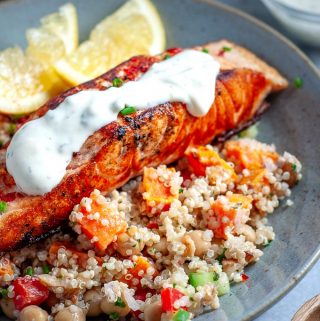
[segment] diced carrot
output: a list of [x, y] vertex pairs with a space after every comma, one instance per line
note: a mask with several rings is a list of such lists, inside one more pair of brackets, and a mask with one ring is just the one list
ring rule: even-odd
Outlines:
[[11, 262], [8, 258], [1, 258], [0, 261], [0, 278], [6, 274], [12, 276], [14, 273]]
[[239, 182], [237, 183], [240, 185], [246, 185], [250, 188], [251, 188], [256, 192], [261, 192], [262, 188], [265, 186], [270, 186], [270, 184], [267, 178], [266, 177], [267, 170], [265, 169], [251, 169], [248, 176], [243, 176]]
[[217, 152], [205, 146], [200, 146], [196, 147], [193, 147], [187, 150], [186, 154], [190, 169], [197, 176], [206, 176], [206, 167], [216, 166], [221, 167], [225, 171], [229, 173], [232, 181], [236, 179], [236, 175], [234, 170], [232, 166], [225, 161], [225, 160], [221, 158]]
[[154, 278], [159, 274], [154, 265], [154, 264], [145, 257], [141, 256], [138, 256], [136, 261], [134, 261], [134, 267], [130, 268], [128, 271], [128, 273], [120, 278], [120, 281], [126, 283], [129, 287], [138, 288], [138, 289], [142, 287], [140, 280], [151, 272], [148, 271], [153, 270], [152, 278]]
[[279, 155], [274, 151], [263, 148], [263, 144], [249, 144], [240, 140], [232, 141], [232, 140], [225, 143], [224, 147], [225, 155], [227, 159], [235, 164], [238, 171], [242, 171], [244, 169], [260, 169], [265, 167], [265, 160], [270, 159], [274, 162], [278, 161]]
[[[73, 255], [77, 256], [77, 262], [81, 268], [86, 268], [87, 262], [89, 258], [88, 254], [84, 252], [79, 251], [72, 246], [73, 245], [68, 242], [56, 242], [51, 245], [49, 249], [49, 253], [48, 262], [53, 265], [54, 261], [58, 256], [58, 250], [62, 248], [71, 252]], [[102, 266], [103, 260], [101, 258], [96, 256], [95, 258], [100, 266], [101, 264]]]
[[[178, 199], [179, 193], [179, 187], [175, 191], [170, 184], [165, 183], [165, 180], [161, 180], [158, 175], [157, 169], [150, 167], [145, 167], [144, 169], [142, 185], [143, 194], [143, 198], [146, 202], [147, 206], [147, 210], [150, 212], [152, 208], [158, 205], [163, 205], [163, 210], [169, 209], [171, 203], [176, 199]], [[167, 172], [169, 175], [176, 172], [174, 168], [167, 168]]]
[[105, 251], [110, 243], [114, 241], [116, 236], [121, 233], [125, 232], [127, 227], [127, 223], [124, 216], [120, 215], [114, 208], [112, 208], [102, 195], [95, 190], [90, 196], [89, 200], [90, 204], [90, 207], [85, 206], [85, 202], [81, 202], [80, 205], [79, 211], [83, 214], [82, 218], [77, 219], [77, 223], [79, 223], [81, 227], [82, 232], [93, 242], [98, 250]]
[[221, 238], [226, 239], [226, 229], [227, 227], [232, 229], [236, 224], [244, 224], [248, 220], [249, 212], [251, 206], [252, 200], [250, 197], [240, 194], [233, 194], [225, 196], [220, 196], [212, 205], [213, 215], [207, 217], [207, 224], [209, 229], [213, 230], [215, 238]]

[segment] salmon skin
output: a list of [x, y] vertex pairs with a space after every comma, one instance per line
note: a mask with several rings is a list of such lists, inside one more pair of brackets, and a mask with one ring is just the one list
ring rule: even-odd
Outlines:
[[[187, 111], [185, 104], [177, 102], [163, 104], [125, 116], [119, 114], [118, 119], [98, 130], [86, 140], [79, 152], [75, 153], [63, 179], [52, 191], [42, 196], [29, 196], [20, 193], [5, 166], [6, 147], [0, 151], [0, 199], [7, 202], [7, 208], [0, 218], [0, 253], [33, 243], [64, 224], [73, 208], [82, 198], [88, 196], [95, 188], [107, 193], [125, 183], [142, 172], [144, 166], [155, 166], [172, 163], [181, 157], [188, 146], [208, 143], [218, 136], [242, 126], [255, 117], [266, 97], [271, 91], [280, 90], [286, 86], [286, 80], [274, 70], [270, 73], [270, 65], [265, 69], [250, 68], [250, 58], [246, 57], [245, 69], [224, 57], [221, 62], [221, 70], [218, 76], [215, 89], [216, 98], [208, 114], [203, 117], [193, 117]], [[92, 89], [105, 90], [112, 85], [112, 80], [117, 77], [125, 81], [137, 79], [149, 69], [151, 65], [164, 59], [166, 55], [174, 55], [182, 49], [171, 49], [156, 57], [142, 56], [134, 57], [95, 79], [75, 87], [54, 98], [37, 111], [24, 119], [24, 123], [42, 116], [49, 110], [55, 108], [67, 97], [83, 90]], [[218, 56], [211, 48], [216, 43], [206, 45], [211, 55]], [[279, 87], [279, 79], [283, 84]]]

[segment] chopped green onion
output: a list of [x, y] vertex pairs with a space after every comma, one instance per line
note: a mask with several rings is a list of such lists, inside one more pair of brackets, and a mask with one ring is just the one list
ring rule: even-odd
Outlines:
[[126, 307], [126, 305], [123, 300], [119, 297], [118, 297], [115, 303], [115, 306], [122, 307]]
[[292, 164], [291, 166], [293, 171], [296, 172], [297, 168], [297, 165], [296, 164]]
[[113, 87], [120, 87], [123, 83], [123, 81], [119, 78], [117, 77], [113, 79], [112, 83]]
[[119, 320], [119, 313], [115, 312], [113, 312], [109, 314], [109, 318], [112, 320]]
[[179, 191], [180, 194], [183, 193], [184, 189], [182, 188], [180, 188]]
[[25, 270], [25, 275], [33, 276], [34, 275], [34, 271], [32, 267], [27, 267], [26, 272]]
[[302, 78], [298, 77], [294, 79], [294, 83], [295, 87], [299, 89], [300, 88], [303, 86], [303, 82]]
[[4, 201], [0, 201], [0, 213], [3, 213], [7, 208], [7, 203]]
[[209, 50], [207, 48], [204, 48], [203, 47], [202, 52], [207, 53], [209, 53]]
[[188, 321], [190, 316], [190, 313], [189, 312], [184, 310], [185, 309], [179, 309], [175, 314], [173, 318], [174, 321]]
[[42, 267], [43, 273], [48, 274], [50, 271], [50, 269], [48, 265], [45, 265]]
[[218, 256], [216, 259], [221, 265], [222, 261], [225, 257], [225, 253], [227, 249], [225, 248], [223, 248], [223, 250], [221, 254], [219, 255]]
[[232, 48], [227, 46], [223, 46], [222, 49], [223, 52], [229, 52], [233, 49]]
[[132, 106], [127, 106], [119, 112], [123, 115], [128, 115], [133, 113], [136, 112], [136, 108]]
[[12, 123], [10, 123], [7, 129], [7, 133], [10, 135], [14, 135], [16, 128], [16, 124]]
[[8, 289], [4, 288], [2, 288], [1, 290], [0, 288], [0, 292], [1, 298], [6, 298], [8, 295]]

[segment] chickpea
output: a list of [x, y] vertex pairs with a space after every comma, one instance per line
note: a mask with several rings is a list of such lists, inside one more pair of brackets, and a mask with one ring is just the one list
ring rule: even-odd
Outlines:
[[163, 255], [167, 255], [168, 253], [168, 246], [166, 238], [162, 237], [159, 242], [154, 244], [153, 247], [154, 248]]
[[122, 256], [126, 257], [127, 256], [136, 255], [140, 254], [143, 249], [145, 245], [143, 241], [141, 240], [138, 241], [132, 238], [126, 233], [121, 233], [118, 237], [116, 242], [114, 246], [117, 252], [118, 251]]
[[25, 307], [20, 313], [19, 317], [19, 321], [47, 321], [48, 319], [48, 313], [44, 310], [39, 307], [34, 305], [32, 305]]
[[91, 289], [93, 290], [88, 290], [84, 295], [84, 301], [87, 303], [89, 303], [89, 308], [87, 314], [87, 316], [91, 317], [95, 317], [100, 315], [102, 312], [100, 305], [102, 299], [102, 295], [101, 294], [100, 289]]
[[246, 240], [254, 243], [256, 239], [256, 235], [254, 229], [250, 226], [246, 224], [238, 228], [238, 233], [244, 235]]
[[15, 318], [14, 313], [15, 307], [12, 299], [3, 299], [1, 300], [0, 301], [0, 306], [4, 314], [10, 319], [16, 319], [16, 316]]
[[195, 253], [195, 245], [192, 239], [189, 235], [184, 235], [182, 238], [182, 242], [186, 247], [186, 248], [183, 254], [186, 257], [192, 257]]
[[162, 307], [161, 301], [156, 301], [146, 306], [145, 305], [144, 314], [144, 320], [147, 321], [161, 321]]
[[63, 309], [57, 313], [54, 320], [57, 321], [86, 321], [85, 313], [84, 313], [82, 309], [74, 305], [72, 305], [68, 307]]
[[203, 237], [204, 232], [199, 230], [195, 230], [188, 233], [189, 237], [193, 240], [195, 248], [195, 250], [194, 254], [199, 257], [201, 257], [209, 250], [211, 246], [211, 242], [204, 240]]
[[107, 314], [116, 313], [121, 317], [123, 317], [129, 314], [131, 310], [125, 301], [121, 298], [122, 301], [125, 306], [121, 306], [117, 305], [116, 304], [115, 302], [111, 302], [106, 299], [108, 298], [103, 298], [100, 305], [102, 311]]

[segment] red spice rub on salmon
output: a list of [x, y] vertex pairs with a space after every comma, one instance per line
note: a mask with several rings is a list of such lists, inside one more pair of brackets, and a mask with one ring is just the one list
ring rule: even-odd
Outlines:
[[[156, 166], [173, 162], [183, 155], [188, 146], [207, 144], [219, 135], [223, 134], [242, 126], [249, 121], [258, 113], [266, 96], [272, 91], [283, 89], [287, 84], [286, 80], [276, 71], [247, 51], [245, 52], [237, 65], [235, 56], [229, 62], [227, 53], [223, 58], [221, 71], [218, 76], [215, 90], [216, 98], [207, 116], [197, 118], [190, 115], [183, 103], [177, 102], [164, 104], [125, 116], [119, 114], [118, 119], [98, 130], [86, 140], [79, 152], [75, 153], [63, 179], [52, 191], [42, 196], [29, 196], [19, 193], [12, 178], [6, 170], [5, 161], [5, 147], [0, 152], [0, 199], [7, 202], [7, 208], [0, 218], [0, 251], [7, 251], [34, 242], [63, 224], [74, 206], [84, 197], [89, 195], [95, 188], [107, 193], [123, 184], [143, 171], [144, 166]], [[71, 89], [50, 101], [37, 111], [24, 119], [22, 123], [41, 117], [49, 110], [57, 107], [66, 97], [83, 90], [92, 89], [105, 90], [112, 85], [112, 80], [117, 77], [125, 81], [136, 79], [148, 70], [153, 63], [160, 61], [166, 56], [178, 53], [182, 49], [174, 49], [154, 57], [140, 56], [132, 58], [99, 77]], [[219, 56], [216, 43], [205, 45], [213, 56]]]

